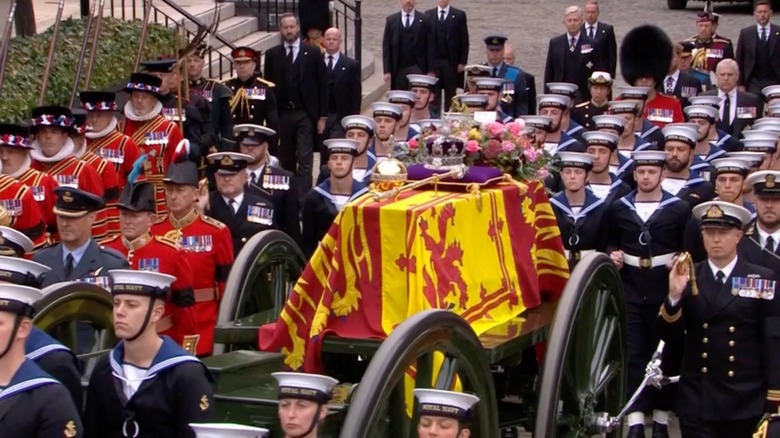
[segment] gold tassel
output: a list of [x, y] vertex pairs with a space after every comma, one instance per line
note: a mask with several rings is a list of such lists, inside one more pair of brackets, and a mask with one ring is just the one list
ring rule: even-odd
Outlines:
[[528, 186], [521, 182], [516, 180], [509, 174], [504, 174], [503, 179], [499, 184], [510, 184], [516, 186], [519, 190], [519, 194], [522, 196], [526, 195], [528, 190]]
[[678, 274], [682, 274], [681, 268], [683, 263], [687, 264], [689, 272], [691, 287], [691, 292], [693, 296], [698, 296], [698, 288], [695, 275], [694, 264], [691, 255], [687, 252], [683, 252], [678, 256], [677, 265]]

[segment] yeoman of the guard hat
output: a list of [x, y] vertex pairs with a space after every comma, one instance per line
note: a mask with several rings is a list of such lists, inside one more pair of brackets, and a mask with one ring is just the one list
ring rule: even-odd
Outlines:
[[356, 156], [359, 146], [359, 142], [355, 140], [338, 138], [336, 139], [332, 139], [324, 140], [323, 143], [327, 148], [330, 154], [346, 154]]
[[641, 25], [630, 30], [624, 37], [619, 52], [620, 69], [626, 82], [631, 85], [635, 85], [636, 81], [640, 78], [646, 77], [653, 78], [656, 84], [661, 84], [667, 73], [673, 57], [673, 47], [670, 39], [662, 29], [653, 25]]
[[55, 127], [66, 131], [70, 131], [72, 127], [72, 113], [70, 109], [60, 106], [41, 106], [33, 109], [31, 121], [33, 125], [29, 128], [33, 134], [42, 127]]
[[250, 155], [232, 152], [217, 152], [219, 153], [208, 154], [207, 158], [212, 166], [218, 174], [229, 175], [233, 175], [242, 171], [246, 168], [248, 163], [254, 159], [254, 157]]
[[156, 213], [156, 191], [153, 183], [145, 181], [133, 183], [127, 184], [120, 195], [118, 202], [118, 209], [135, 212], [145, 212]]
[[76, 188], [61, 186], [54, 189], [54, 192], [57, 197], [53, 211], [56, 215], [71, 218], [79, 218], [93, 212], [97, 212], [105, 206], [104, 199], [98, 196], [83, 190]]
[[270, 430], [262, 428], [237, 424], [221, 423], [190, 423], [189, 426], [195, 433], [195, 438], [264, 438], [268, 436]]
[[86, 133], [91, 131], [92, 127], [87, 123], [87, 113], [84, 109], [78, 108], [72, 109], [72, 117], [71, 132], [78, 135], [82, 136]]
[[136, 73], [132, 73], [130, 79], [123, 90], [127, 93], [142, 92], [151, 94], [159, 99], [162, 97], [160, 88], [162, 84], [162, 79], [148, 73], [142, 73], [138, 72]]
[[573, 152], [558, 152], [559, 166], [561, 168], [579, 168], [588, 171], [592, 168], [593, 162], [593, 156], [587, 153]]
[[33, 149], [29, 140], [30, 135], [30, 131], [29, 127], [20, 124], [0, 123], [0, 146], [28, 149]]
[[82, 91], [79, 95], [82, 108], [87, 111], [92, 112], [115, 112], [119, 110], [116, 102], [116, 93], [105, 91]]
[[8, 283], [36, 288], [40, 288], [44, 275], [51, 271], [51, 267], [20, 257], [16, 257], [0, 256], [0, 283]]
[[724, 228], [736, 228], [740, 229], [752, 221], [752, 213], [744, 207], [729, 202], [719, 201], [710, 201], [698, 205], [693, 208], [693, 216], [701, 219], [701, 228], [711, 227]]
[[331, 377], [322, 375], [292, 372], [276, 372], [271, 375], [277, 380], [278, 390], [278, 399], [301, 399], [314, 401], [320, 403], [326, 403], [332, 398], [332, 390], [339, 381]]
[[758, 171], [748, 176], [746, 180], [746, 184], [753, 187], [754, 195], [760, 197], [780, 197], [780, 171]]
[[471, 412], [475, 404], [479, 402], [479, 398], [473, 395], [459, 392], [430, 389], [414, 389], [413, 392], [418, 401], [418, 414], [421, 416], [431, 416], [452, 418], [461, 421], [468, 421], [471, 417]]
[[108, 274], [111, 280], [111, 291], [113, 295], [123, 295], [121, 294], [144, 296], [157, 299], [165, 299], [169, 292], [171, 284], [175, 281], [176, 277], [170, 275], [157, 272], [132, 270], [118, 269], [120, 270], [109, 270]]
[[[24, 317], [31, 318], [34, 314], [34, 303], [41, 299], [44, 295], [40, 289], [26, 286], [8, 283], [0, 283], [0, 311], [7, 312]], [[4, 352], [0, 357], [5, 354]]]
[[261, 125], [251, 124], [242, 124], [234, 126], [233, 132], [237, 142], [242, 145], [249, 146], [259, 146], [268, 142], [270, 137], [276, 135], [276, 131]]
[[23, 257], [24, 255], [33, 251], [34, 249], [34, 242], [22, 232], [12, 228], [4, 226], [0, 226], [0, 255], [7, 256]]

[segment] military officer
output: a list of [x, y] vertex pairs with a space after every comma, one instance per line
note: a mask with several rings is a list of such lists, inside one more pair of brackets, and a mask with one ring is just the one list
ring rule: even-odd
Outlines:
[[692, 206], [712, 200], [715, 196], [714, 186], [697, 172], [690, 169], [693, 159], [693, 150], [698, 136], [697, 125], [691, 124], [668, 124], [662, 131], [665, 138], [664, 149], [668, 155], [662, 183], [663, 190], [685, 201]]
[[506, 64], [503, 59], [505, 44], [508, 38], [505, 35], [499, 34], [485, 36], [484, 41], [486, 45], [487, 62], [484, 64], [490, 68], [490, 76], [494, 78], [502, 78], [506, 81], [502, 93], [502, 111], [513, 117], [517, 117], [528, 114], [529, 107], [535, 103], [528, 100], [528, 90], [524, 74], [522, 70], [515, 66]]
[[277, 411], [285, 438], [312, 437], [318, 436], [317, 431], [318, 425], [328, 414], [327, 402], [331, 399], [333, 389], [338, 381], [331, 377], [322, 375], [287, 372], [276, 372], [271, 374], [277, 380], [279, 406]]
[[295, 185], [296, 181], [292, 173], [270, 163], [268, 151], [269, 138], [276, 134], [273, 130], [259, 125], [245, 124], [234, 127], [234, 135], [239, 145], [240, 152], [253, 158], [248, 162], [245, 170], [247, 175], [247, 192], [270, 200], [273, 205], [275, 224], [299, 244], [301, 233], [300, 229], [299, 210], [300, 203]]
[[234, 256], [238, 254], [248, 240], [261, 231], [271, 229], [279, 229], [278, 219], [275, 215], [274, 206], [270, 199], [246, 192], [247, 174], [245, 170], [248, 162], [254, 159], [252, 155], [230, 152], [213, 153], [207, 157], [211, 166], [216, 170], [216, 176], [217, 190], [210, 194], [208, 215], [222, 222], [230, 229], [233, 244]]
[[[645, 106], [649, 91], [648, 87], [627, 87], [618, 87], [619, 91], [619, 95], [618, 100], [628, 100], [637, 102], [637, 114], [634, 120], [634, 124], [633, 128], [643, 142], [650, 142], [650, 149], [659, 150], [663, 142], [663, 135], [660, 128], [647, 119], [645, 115]], [[610, 101], [610, 110], [613, 104]]]
[[571, 116], [573, 121], [584, 127], [585, 130], [594, 130], [593, 117], [605, 114], [608, 109], [608, 102], [611, 91], [613, 80], [610, 74], [606, 72], [597, 71], [592, 73], [588, 81], [591, 98], [589, 101], [583, 102], [575, 106], [572, 110]]
[[600, 198], [587, 189], [588, 172], [593, 168], [593, 156], [585, 153], [569, 152], [561, 152], [558, 156], [564, 190], [550, 199], [559, 227], [569, 265], [572, 269], [581, 258], [589, 253], [605, 250], [607, 228], [604, 219], [608, 205], [603, 198]]
[[[628, 194], [631, 190], [628, 184], [622, 180], [621, 176], [628, 173], [631, 163], [629, 159], [614, 172], [610, 171], [612, 159], [616, 160], [623, 156], [616, 153], [618, 137], [613, 133], [599, 130], [584, 133], [586, 144], [586, 152], [593, 157], [589, 172], [586, 186], [598, 199], [602, 199], [607, 204]], [[595, 117], [611, 117], [617, 120], [625, 120], [619, 117], [605, 115]]]
[[411, 112], [415, 102], [416, 96], [414, 92], [403, 90], [392, 90], [387, 92], [386, 97], [389, 103], [399, 105], [402, 109], [402, 114], [396, 125], [396, 129], [393, 135], [399, 141], [407, 141], [419, 134], [418, 130], [412, 129], [410, 122]]
[[570, 136], [576, 139], [580, 142], [583, 142], [582, 134], [586, 131], [581, 125], [572, 118], [572, 113], [578, 92], [579, 88], [576, 84], [560, 82], [546, 83], [545, 86], [549, 91], [550, 94], [557, 95], [562, 95], [569, 98], [569, 104], [568, 111], [565, 112], [561, 123], [564, 131]]
[[564, 124], [568, 116], [571, 99], [566, 96], [558, 94], [542, 94], [537, 97], [538, 113], [542, 116], [546, 116], [552, 118], [553, 122], [552, 130], [546, 134], [545, 149], [553, 156], [559, 152], [564, 151], [583, 152], [585, 148], [583, 144], [568, 134], [565, 130]]
[[712, 12], [702, 11], [697, 14], [696, 24], [697, 28], [697, 34], [686, 39], [683, 43], [690, 43], [693, 45], [692, 54], [691, 68], [697, 70], [708, 72], [714, 72], [717, 64], [723, 59], [734, 59], [734, 49], [731, 41], [721, 37], [716, 34], [714, 28], [716, 25], [716, 18]]
[[480, 399], [472, 394], [432, 389], [414, 389], [413, 393], [417, 400], [417, 415], [419, 415], [419, 421], [417, 432], [419, 438], [468, 438], [470, 434], [469, 426], [473, 419], [473, 409]]
[[[342, 118], [342, 125], [345, 130], [347, 139], [355, 140], [359, 143], [357, 153], [352, 162], [352, 175], [355, 180], [363, 184], [368, 185], [372, 169], [376, 163], [376, 158], [375, 151], [371, 148], [373, 141], [376, 125], [373, 119], [360, 115], [353, 115]], [[330, 170], [328, 165], [323, 165], [316, 183], [320, 184], [327, 180], [330, 175]]]
[[[659, 306], [667, 294], [668, 265], [676, 254], [683, 249], [682, 243], [685, 230], [691, 218], [690, 205], [662, 189], [662, 172], [668, 156], [664, 151], [636, 151], [631, 154], [635, 163], [634, 175], [638, 188], [610, 205], [607, 217], [609, 228], [607, 251], [620, 272], [625, 291], [627, 315], [628, 388], [637, 388], [642, 382], [646, 366], [656, 348], [658, 339], [653, 330]], [[627, 420], [630, 438], [644, 437], [645, 412], [656, 410], [653, 414], [654, 427], [660, 434], [667, 430], [668, 412], [662, 395], [654, 388], [646, 388], [640, 397], [630, 408]]]
[[[257, 60], [259, 60], [259, 53], [248, 47], [237, 47], [231, 53], [237, 76], [224, 82], [233, 95], [229, 103], [231, 112], [233, 117], [234, 125], [247, 124], [263, 125], [271, 129], [276, 133], [279, 128], [279, 117], [274, 89], [275, 85], [256, 74]], [[275, 155], [278, 143], [278, 136], [274, 135], [269, 140], [270, 151]]]
[[764, 412], [776, 412], [780, 396], [780, 352], [776, 347], [780, 330], [780, 308], [776, 294], [777, 273], [769, 269], [749, 263], [738, 252], [738, 243], [743, 235], [742, 228], [751, 221], [751, 213], [742, 207], [727, 202], [713, 201], [695, 207], [692, 214], [701, 219], [701, 231], [708, 260], [692, 265], [678, 258], [668, 276], [668, 295], [661, 306], [656, 329], [663, 340], [684, 339], [685, 347], [677, 394], [677, 412], [683, 436], [710, 437], [750, 437]]
[[208, 421], [213, 414], [213, 399], [212, 378], [206, 367], [197, 358], [170, 339], [157, 334], [156, 325], [164, 316], [165, 304], [174, 276], [155, 272], [128, 270], [113, 270], [108, 272], [111, 277], [111, 291], [114, 298], [113, 317], [115, 334], [120, 340], [117, 346], [107, 355], [100, 358], [91, 375], [87, 392], [87, 404], [85, 414], [86, 437], [141, 436], [160, 436], [195, 437], [188, 424]]
[[780, 171], [758, 171], [747, 177], [746, 184], [752, 187], [755, 202], [756, 216], [755, 222], [750, 225], [739, 244], [740, 257], [744, 256], [747, 262], [770, 268], [776, 272], [780, 271]]
[[216, 148], [220, 151], [231, 151], [235, 150], [235, 144], [233, 131], [234, 123], [230, 107], [230, 101], [233, 94], [227, 86], [215, 80], [202, 77], [206, 62], [205, 58], [210, 49], [205, 43], [201, 43], [186, 60], [186, 69], [190, 95], [197, 94], [209, 103], [211, 125], [214, 130], [213, 135], [216, 140]]
[[499, 105], [500, 101], [500, 94], [504, 86], [505, 79], [499, 78], [491, 78], [479, 78], [475, 79], [475, 85], [478, 94], [482, 94], [488, 97], [488, 101], [484, 111], [491, 111], [496, 113], [496, 120], [502, 123], [507, 123], [513, 121], [514, 117], [504, 112]]
[[392, 157], [396, 142], [394, 135], [398, 122], [401, 118], [403, 113], [403, 108], [399, 105], [387, 102], [375, 102], [371, 104], [372, 116], [376, 126], [374, 143], [373, 144], [374, 153], [378, 161]]
[[107, 285], [106, 272], [111, 269], [119, 269], [128, 267], [128, 263], [122, 254], [110, 249], [100, 247], [90, 234], [90, 229], [98, 211], [103, 207], [103, 199], [85, 191], [67, 187], [58, 187], [55, 191], [57, 198], [54, 210], [62, 243], [41, 250], [34, 255], [33, 260], [50, 267], [52, 271], [44, 277], [43, 287], [59, 282], [76, 280], [94, 283], [103, 287]]

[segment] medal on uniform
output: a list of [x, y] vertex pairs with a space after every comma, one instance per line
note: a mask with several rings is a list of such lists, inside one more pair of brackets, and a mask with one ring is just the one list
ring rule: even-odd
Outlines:
[[757, 107], [736, 107], [736, 117], [739, 119], [752, 119], [757, 117]]
[[21, 216], [22, 212], [22, 207], [21, 200], [17, 199], [4, 199], [0, 201], [0, 205], [7, 211], [10, 216]]
[[669, 109], [663, 108], [648, 108], [648, 112], [647, 119], [651, 121], [657, 122], [668, 123], [672, 123], [674, 119], [673, 111]]
[[98, 152], [100, 156], [109, 161], [115, 163], [119, 164], [123, 163], [124, 156], [123, 151], [117, 149], [101, 148]]
[[263, 179], [262, 186], [267, 188], [271, 188], [270, 183], [270, 179], [268, 174], [263, 174]]
[[278, 187], [282, 190], [288, 190], [290, 187], [290, 180], [289, 176], [280, 176], [280, 187]]
[[273, 210], [262, 206], [252, 205], [248, 207], [247, 214], [247, 219], [249, 222], [258, 223], [264, 225], [269, 226], [273, 224]]
[[681, 96], [685, 98], [696, 96], [697, 96], [699, 90], [695, 87], [681, 87]]
[[250, 100], [265, 100], [266, 98], [266, 93], [264, 88], [252, 87], [254, 88], [248, 88], [247, 91], [247, 95]]
[[31, 188], [34, 200], [37, 201], [41, 201], [45, 200], [45, 191], [44, 187], [40, 186], [32, 186]]
[[204, 89], [202, 93], [202, 95], [207, 101], [211, 102], [213, 93], [211, 90], [206, 90]]
[[78, 188], [78, 179], [75, 175], [69, 174], [59, 174], [54, 176], [56, 180], [60, 186], [65, 186], [74, 188]]
[[707, 58], [715, 58], [719, 59], [723, 58], [724, 54], [724, 53], [723, 49], [714, 49], [710, 48], [712, 49], [707, 49]]
[[141, 271], [159, 272], [159, 258], [144, 258], [138, 260], [138, 270]]
[[205, 252], [210, 252], [212, 249], [212, 237], [211, 235], [207, 235], [205, 236], [200, 236], [202, 237], [203, 247]]
[[105, 276], [87, 276], [80, 279], [79, 281], [96, 285], [110, 292], [110, 282], [109, 277]]

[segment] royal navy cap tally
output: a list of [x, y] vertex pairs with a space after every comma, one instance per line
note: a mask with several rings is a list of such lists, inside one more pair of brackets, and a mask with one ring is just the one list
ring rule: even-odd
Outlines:
[[116, 101], [116, 93], [107, 91], [81, 91], [78, 98], [80, 99], [82, 108], [87, 111], [94, 112], [115, 112], [119, 110]]
[[479, 77], [474, 79], [476, 90], [494, 91], [501, 91], [506, 81], [502, 78], [483, 77]]
[[608, 132], [598, 131], [589, 131], [582, 134], [585, 141], [586, 147], [593, 146], [603, 146], [608, 148], [613, 151], [617, 149], [617, 145], [619, 138], [617, 135]]
[[195, 433], [195, 438], [263, 438], [267, 437], [269, 433], [268, 429], [261, 428], [236, 424], [222, 423], [190, 423], [189, 426]]
[[270, 128], [261, 125], [251, 124], [240, 124], [234, 126], [233, 131], [238, 143], [249, 146], [257, 146], [267, 142], [269, 137], [276, 135], [276, 131]]
[[620, 97], [623, 99], [633, 99], [646, 100], [648, 96], [650, 91], [650, 87], [630, 86], [622, 86], [618, 88]]
[[139, 181], [141, 182], [130, 183], [125, 186], [118, 200], [118, 209], [136, 212], [145, 212], [156, 213], [156, 190], [153, 183], [148, 181]]
[[703, 105], [710, 106], [719, 110], [720, 106], [720, 99], [718, 96], [704, 95], [700, 95], [696, 96], [692, 96], [688, 98], [689, 104], [692, 105]]
[[376, 118], [381, 116], [390, 117], [398, 120], [402, 117], [403, 109], [402, 107], [396, 104], [388, 102], [375, 102], [371, 104], [372, 116]]
[[735, 152], [730, 152], [726, 154], [726, 157], [737, 159], [751, 163], [752, 167], [754, 167], [758, 165], [764, 160], [765, 154], [764, 152], [750, 151], [737, 151]]
[[559, 161], [559, 166], [562, 168], [571, 167], [589, 170], [592, 168], [593, 160], [593, 156], [587, 153], [573, 152], [560, 152], [557, 154]]
[[780, 137], [780, 132], [770, 129], [767, 128], [763, 129], [751, 129], [742, 131], [741, 134], [744, 138], [739, 141], [750, 140], [754, 140], [777, 141]]
[[616, 101], [608, 101], [608, 109], [611, 114], [637, 114], [639, 110], [641, 103], [636, 100], [620, 100]]
[[30, 134], [30, 130], [28, 126], [20, 124], [6, 123], [0, 123], [0, 146], [28, 149], [32, 149], [32, 146], [29, 140]]
[[161, 90], [162, 80], [156, 76], [146, 73], [136, 72], [138, 73], [132, 73], [130, 79], [123, 90], [128, 93], [137, 92], [144, 92], [152, 94], [159, 98], [161, 97]]
[[731, 157], [713, 159], [710, 163], [714, 170], [714, 175], [727, 174], [739, 174], [745, 177], [749, 172], [750, 168], [753, 167], [753, 162]]
[[754, 130], [763, 130], [776, 132], [780, 136], [780, 119], [776, 118], [768, 117], [764, 117], [754, 121], [751, 128]]
[[579, 88], [576, 84], [561, 82], [553, 82], [545, 84], [550, 94], [558, 94], [570, 97], [572, 100], [575, 96]]
[[746, 184], [753, 187], [753, 193], [757, 196], [763, 196], [780, 197], [780, 171], [764, 170], [766, 171], [759, 171], [749, 175], [746, 180]]
[[603, 115], [594, 116], [592, 119], [596, 130], [611, 129], [616, 131], [622, 133], [628, 121], [624, 118], [616, 115], [608, 114], [601, 114]]
[[78, 218], [99, 210], [105, 206], [104, 199], [98, 196], [80, 189], [66, 186], [61, 186], [54, 189], [56, 197], [55, 205], [53, 210], [56, 215], [65, 217]]
[[519, 118], [524, 121], [525, 125], [526, 126], [538, 129], [541, 129], [549, 132], [552, 128], [553, 124], [553, 120], [550, 116], [528, 115], [524, 115]]
[[427, 416], [446, 417], [461, 420], [466, 420], [470, 418], [473, 407], [480, 399], [473, 395], [459, 392], [430, 389], [414, 389], [413, 392], [418, 401], [418, 414], [421, 416]]
[[334, 386], [338, 384], [338, 380], [328, 376], [313, 374], [290, 372], [276, 372], [271, 374], [277, 381], [279, 399], [305, 399], [325, 403], [331, 399]]
[[666, 125], [662, 130], [665, 141], [676, 141], [683, 142], [691, 146], [695, 146], [699, 137], [697, 125], [689, 123], [672, 123]]
[[244, 61], [253, 60], [257, 58], [257, 53], [254, 49], [244, 46], [240, 46], [242, 47], [237, 47], [231, 51], [231, 58], [235, 61]]
[[51, 271], [50, 267], [21, 257], [7, 256], [0, 256], [0, 282], [10, 283], [25, 286], [40, 288], [44, 275]]
[[111, 280], [111, 291], [113, 295], [122, 295], [120, 294], [147, 296], [153, 298], [165, 299], [169, 292], [171, 284], [175, 281], [176, 277], [158, 272], [133, 270], [119, 269], [117, 270], [109, 270], [108, 274]]
[[339, 153], [353, 155], [357, 155], [358, 148], [360, 143], [356, 140], [337, 138], [333, 139], [324, 140], [323, 143], [327, 148], [330, 154]]
[[488, 96], [481, 94], [463, 94], [458, 96], [461, 103], [470, 108], [484, 108], [488, 103]]
[[614, 82], [611, 76], [608, 72], [598, 71], [594, 71], [588, 79], [589, 85], [610, 85]]
[[45, 296], [40, 289], [16, 284], [6, 283], [0, 285], [0, 311], [7, 312], [18, 315], [31, 318], [34, 314], [33, 304]]
[[32, 252], [34, 248], [34, 242], [23, 233], [10, 227], [0, 226], [0, 254], [21, 257], [28, 253]]
[[761, 91], [767, 101], [771, 99], [780, 97], [780, 85], [769, 85], [771, 86], [764, 87]]
[[557, 108], [564, 110], [569, 108], [571, 101], [571, 99], [567, 96], [559, 94], [542, 94], [537, 97], [537, 105], [539, 109], [548, 107]]
[[250, 161], [254, 160], [253, 156], [245, 154], [233, 152], [218, 152], [207, 155], [207, 158], [215, 170], [220, 174], [235, 174], [240, 172], [245, 169]]
[[437, 77], [419, 74], [409, 74], [406, 76], [409, 83], [409, 88], [419, 87], [426, 88], [433, 90], [438, 81]]
[[771, 117], [776, 118], [780, 117], [780, 103], [772, 103], [766, 107], [766, 112], [768, 117]]
[[729, 202], [721, 201], [710, 201], [698, 205], [693, 208], [693, 215], [701, 220], [701, 227], [730, 227], [741, 228], [751, 222], [752, 218], [752, 213], [744, 207]]
[[719, 114], [717, 109], [711, 106], [707, 105], [688, 105], [684, 110], [685, 115], [687, 116], [688, 120], [696, 118], [700, 118], [708, 120], [711, 123], [715, 122]]
[[371, 118], [365, 116], [359, 115], [351, 115], [343, 118], [341, 122], [342, 126], [346, 132], [351, 129], [360, 129], [365, 131], [369, 133], [369, 135], [373, 135], [376, 128], [376, 122]]
[[502, 48], [505, 44], [508, 39], [509, 38], [503, 34], [497, 33], [488, 35], [484, 38], [484, 42], [488, 48]]
[[777, 138], [770, 139], [760, 138], [746, 138], [739, 141], [741, 142], [743, 151], [763, 153], [774, 153], [777, 148]]
[[39, 106], [32, 110], [32, 117], [31, 119], [32, 125], [30, 129], [34, 132], [41, 127], [54, 127], [66, 130], [70, 130], [72, 126], [72, 113], [70, 109], [60, 106]]
[[387, 99], [390, 103], [397, 104], [405, 104], [411, 106], [415, 103], [416, 99], [416, 95], [414, 92], [406, 90], [390, 90], [385, 95]]
[[634, 162], [636, 166], [648, 165], [657, 166], [664, 166], [666, 162], [667, 155], [665, 151], [641, 150], [643, 151], [631, 151], [631, 158]]

